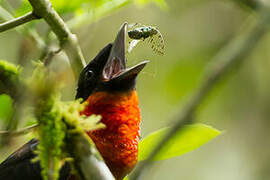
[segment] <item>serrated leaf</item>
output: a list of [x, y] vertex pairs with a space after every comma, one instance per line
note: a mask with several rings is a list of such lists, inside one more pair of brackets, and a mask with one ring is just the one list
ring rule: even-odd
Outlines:
[[[222, 132], [210, 126], [203, 124], [194, 124], [192, 125], [187, 125], [178, 132], [177, 132], [159, 152], [154, 159], [154, 161], [163, 160], [182, 155], [195, 149], [201, 146], [211, 140]], [[139, 151], [138, 160], [141, 161], [146, 159], [150, 154], [155, 147], [157, 145], [167, 132], [169, 132], [170, 128], [164, 128], [150, 134], [139, 143]]]

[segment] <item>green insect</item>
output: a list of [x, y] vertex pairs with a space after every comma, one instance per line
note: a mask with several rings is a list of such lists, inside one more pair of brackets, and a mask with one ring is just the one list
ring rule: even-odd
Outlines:
[[[143, 41], [148, 38], [150, 40], [148, 41], [151, 45], [151, 49], [152, 47], [153, 51], [161, 55], [164, 55], [164, 40], [162, 35], [158, 29], [154, 27], [150, 26], [141, 26], [128, 31], [128, 35], [131, 40], [132, 38], [132, 40], [129, 45], [128, 50], [129, 54], [131, 52], [133, 48], [137, 45], [138, 42]], [[133, 25], [130, 26], [136, 26], [137, 24]]]

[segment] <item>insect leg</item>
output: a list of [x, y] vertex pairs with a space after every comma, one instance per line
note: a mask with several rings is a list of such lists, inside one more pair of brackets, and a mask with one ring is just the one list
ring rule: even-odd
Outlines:
[[140, 23], [130, 23], [132, 24], [128, 24], [128, 28], [133, 28], [143, 25]]

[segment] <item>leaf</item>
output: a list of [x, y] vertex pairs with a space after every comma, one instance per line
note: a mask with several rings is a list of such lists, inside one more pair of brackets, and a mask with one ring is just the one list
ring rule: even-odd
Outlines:
[[[192, 125], [187, 125], [176, 133], [159, 152], [154, 159], [154, 161], [163, 160], [182, 155], [195, 149], [201, 146], [211, 140], [222, 132], [210, 126], [203, 124], [194, 124]], [[150, 154], [155, 147], [170, 129], [169, 127], [158, 130], [152, 133], [142, 140], [139, 144], [139, 153], [138, 157], [139, 161], [145, 160]]]
[[162, 9], [165, 10], [167, 9], [167, 5], [165, 1], [166, 0], [101, 0], [97, 1], [92, 1], [86, 4], [86, 2], [83, 7], [76, 11], [74, 18], [73, 18], [67, 22], [68, 26], [71, 28], [77, 28], [81, 26], [82, 25], [88, 25], [98, 21], [103, 18], [114, 13], [116, 11], [125, 6], [134, 2], [138, 6], [142, 7], [149, 3], [153, 2]]
[[[57, 12], [61, 14], [64, 13], [74, 12], [76, 10], [82, 7], [84, 3], [88, 3], [91, 1], [89, 0], [83, 0], [69, 1], [68, 4], [66, 0], [51, 0], [52, 5]], [[22, 15], [32, 10], [30, 3], [26, 0], [24, 0], [22, 4], [21, 3], [21, 7], [17, 9], [17, 15]]]
[[78, 11], [75, 14], [74, 18], [73, 18], [67, 22], [67, 25], [71, 28], [77, 28], [81, 26], [82, 25], [88, 25], [98, 21], [103, 18], [107, 16], [112, 14], [112, 13], [129, 4], [133, 1], [131, 0], [103, 0], [97, 2], [93, 1], [93, 2], [88, 4], [89, 6], [86, 5]]
[[129, 180], [128, 176], [127, 176], [122, 180]]
[[11, 98], [7, 95], [3, 94], [4, 95], [0, 95], [0, 123], [3, 120], [4, 123], [8, 123], [7, 122], [11, 116], [12, 114], [12, 102]]

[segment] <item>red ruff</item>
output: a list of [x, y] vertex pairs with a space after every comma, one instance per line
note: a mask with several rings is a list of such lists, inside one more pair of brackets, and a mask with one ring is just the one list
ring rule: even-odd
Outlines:
[[129, 173], [137, 163], [138, 146], [140, 125], [140, 111], [138, 105], [138, 97], [136, 91], [133, 91], [129, 93], [110, 94], [103, 92], [98, 92], [91, 95], [86, 101], [87, 105], [82, 113], [87, 116], [94, 114], [100, 114], [102, 118], [101, 122], [106, 125], [106, 129], [97, 130], [88, 132], [88, 134], [92, 139], [95, 143], [97, 147], [114, 176], [118, 179], [121, 179]]

